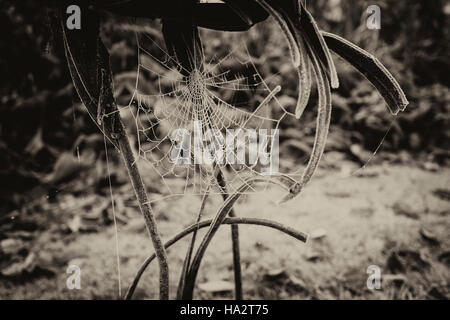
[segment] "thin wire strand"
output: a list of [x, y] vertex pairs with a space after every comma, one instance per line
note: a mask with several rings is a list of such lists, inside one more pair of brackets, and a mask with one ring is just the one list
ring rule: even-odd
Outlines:
[[114, 195], [112, 187], [111, 175], [110, 173], [108, 153], [107, 148], [107, 144], [105, 134], [104, 137], [104, 144], [106, 161], [108, 177], [108, 181], [109, 185], [111, 202], [113, 215], [113, 219], [115, 234], [116, 257], [117, 268], [118, 282], [118, 290], [119, 298], [120, 300], [122, 296], [121, 279], [120, 256], [119, 246], [118, 231], [116, 215], [115, 208]]

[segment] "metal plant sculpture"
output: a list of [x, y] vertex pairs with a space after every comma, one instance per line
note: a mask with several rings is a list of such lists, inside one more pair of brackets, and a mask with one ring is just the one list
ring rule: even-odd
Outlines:
[[[339, 88], [339, 79], [329, 50], [333, 51], [356, 68], [371, 82], [384, 98], [391, 113], [396, 114], [407, 106], [408, 101], [396, 80], [377, 59], [367, 52], [337, 35], [320, 31], [315, 21], [302, 0], [224, 0], [218, 3], [206, 3], [195, 0], [148, 1], [132, 0], [99, 0], [95, 1], [79, 1], [83, 14], [83, 28], [79, 30], [68, 30], [63, 19], [65, 7], [61, 2], [55, 2], [60, 9], [56, 27], [62, 35], [67, 61], [75, 88], [93, 120], [104, 134], [122, 154], [153, 244], [156, 252], [144, 262], [124, 298], [131, 299], [142, 274], [152, 260], [157, 259], [160, 267], [160, 299], [169, 299], [169, 268], [165, 250], [184, 237], [193, 233], [193, 237], [185, 259], [176, 298], [192, 299], [197, 275], [202, 259], [211, 240], [221, 224], [231, 224], [232, 232], [236, 299], [242, 299], [242, 288], [238, 224], [254, 224], [274, 228], [305, 242], [307, 235], [275, 222], [259, 219], [235, 217], [233, 206], [242, 193], [252, 185], [261, 181], [270, 181], [284, 186], [289, 191], [281, 202], [290, 200], [299, 194], [312, 177], [324, 151], [330, 124], [332, 102], [331, 88]], [[318, 90], [318, 110], [315, 141], [309, 161], [299, 181], [283, 175], [249, 178], [234, 194], [228, 195], [221, 169], [216, 170], [216, 179], [222, 190], [224, 202], [213, 220], [200, 221], [207, 194], [205, 194], [197, 222], [164, 243], [159, 235], [156, 222], [149, 203], [145, 187], [143, 183], [114, 99], [112, 77], [108, 52], [99, 36], [100, 23], [99, 12], [103, 10], [129, 17], [160, 18], [166, 47], [183, 77], [195, 85], [194, 77], [203, 71], [203, 50], [198, 28], [206, 28], [224, 31], [245, 31], [271, 16], [276, 21], [287, 40], [293, 64], [298, 73], [298, 100], [295, 111], [296, 119], [300, 118], [307, 105], [314, 77]], [[196, 252], [193, 249], [197, 230], [207, 226], [208, 230]], [[192, 86], [191, 91], [199, 88]]]

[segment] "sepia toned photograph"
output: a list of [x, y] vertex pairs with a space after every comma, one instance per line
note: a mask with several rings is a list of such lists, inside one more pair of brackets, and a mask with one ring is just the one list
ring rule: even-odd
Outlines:
[[238, 315], [261, 317], [279, 314], [274, 301], [303, 300], [449, 300], [450, 292], [450, 5], [447, 1], [341, 0], [0, 0], [0, 300], [182, 300], [167, 311], [177, 315], [167, 319], [220, 319]]

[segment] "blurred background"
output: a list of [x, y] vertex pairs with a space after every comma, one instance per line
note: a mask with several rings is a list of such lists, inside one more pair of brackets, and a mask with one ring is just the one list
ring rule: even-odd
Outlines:
[[[450, 259], [448, 227], [450, 188], [449, 181], [450, 60], [448, 47], [450, 42], [450, 6], [446, 0], [415, 1], [316, 0], [307, 2], [321, 29], [341, 35], [375, 55], [399, 81], [410, 103], [405, 112], [394, 118], [388, 112], [384, 101], [372, 86], [350, 66], [335, 56], [341, 87], [333, 92], [333, 116], [329, 140], [317, 182], [296, 205], [306, 209], [300, 213], [301, 227], [316, 233], [311, 245], [299, 253], [297, 243], [286, 245], [286, 251], [280, 253], [265, 242], [263, 236], [255, 230], [247, 247], [246, 286], [250, 298], [386, 298], [390, 299], [431, 298], [443, 299], [449, 297], [448, 267]], [[0, 8], [0, 298], [117, 298], [117, 282], [115, 272], [111, 206], [103, 137], [82, 106], [74, 91], [60, 42], [51, 33], [45, 9], [36, 1], [2, 1]], [[114, 200], [119, 214], [119, 235], [122, 239], [123, 286], [127, 285], [141, 261], [150, 250], [126, 175], [113, 148], [108, 146], [112, 186], [117, 192]], [[283, 88], [279, 98], [283, 105], [296, 105], [296, 73], [292, 71], [284, 40], [280, 38], [276, 24], [269, 20], [242, 34], [262, 76], [274, 78]], [[136, 48], [132, 31], [144, 31], [158, 37], [160, 27], [158, 21], [137, 26], [116, 17], [106, 16], [102, 30], [102, 37], [111, 54], [119, 105], [126, 105], [135, 82]], [[289, 121], [283, 124], [280, 140], [282, 167], [289, 167], [297, 159], [307, 160], [314, 139], [315, 117], [314, 96], [302, 121]], [[232, 279], [228, 242], [224, 239], [205, 264], [206, 272], [200, 282], [216, 284], [199, 291], [202, 297], [231, 296], [229, 290], [211, 277], [219, 270], [226, 280]], [[158, 202], [155, 209], [162, 224], [162, 234], [167, 237], [193, 219], [196, 207], [183, 210], [183, 201], [177, 204]], [[82, 284], [90, 289], [71, 291], [65, 288], [64, 269], [73, 260], [90, 271]], [[376, 292], [365, 289], [366, 269], [369, 264], [379, 264], [387, 274], [386, 289]], [[225, 51], [231, 35], [206, 30], [201, 36], [210, 50]], [[366, 8], [373, 3], [381, 8], [381, 30], [369, 30], [366, 26]], [[148, 277], [137, 298], [154, 298], [155, 277]], [[298, 223], [294, 203], [283, 208], [286, 223]], [[381, 142], [392, 123], [391, 128], [376, 155], [360, 176], [350, 176], [352, 172], [365, 165]], [[150, 173], [145, 178], [151, 194], [158, 195], [158, 183]], [[254, 204], [265, 200], [248, 198], [246, 204], [249, 215], [256, 210]], [[182, 260], [184, 246], [170, 258]], [[298, 257], [304, 260], [305, 268], [296, 268]], [[93, 241], [99, 244], [94, 249], [89, 244]], [[340, 222], [334, 220], [341, 210]], [[187, 200], [188, 206], [199, 199]], [[326, 198], [325, 205], [316, 204]]]

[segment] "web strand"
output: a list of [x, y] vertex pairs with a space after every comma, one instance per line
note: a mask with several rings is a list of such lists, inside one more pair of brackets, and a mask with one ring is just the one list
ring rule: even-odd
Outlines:
[[[209, 130], [214, 133], [213, 142], [220, 138], [220, 132], [224, 138], [229, 130], [256, 129], [268, 129], [263, 140], [267, 141], [269, 151], [273, 146], [274, 137], [270, 129], [278, 129], [281, 121], [287, 112], [281, 107], [279, 118], [272, 118], [269, 112], [264, 113], [270, 106], [280, 88], [270, 89], [258, 71], [249, 54], [247, 60], [235, 59], [233, 49], [222, 57], [212, 56], [202, 71], [196, 69], [187, 77], [182, 77], [179, 71], [184, 70], [178, 63], [163, 50], [161, 46], [149, 34], [136, 34], [138, 61], [135, 88], [128, 106], [134, 119], [138, 139], [139, 157], [150, 163], [152, 168], [160, 178], [165, 190], [164, 194], [169, 197], [188, 193], [201, 195], [207, 190], [219, 194], [221, 190], [209, 184], [215, 184], [214, 169], [206, 165], [195, 165], [195, 155], [190, 154], [186, 164], [171, 163], [170, 155], [175, 147], [170, 135], [177, 130], [183, 129], [192, 134], [196, 123], [200, 123], [199, 133], [206, 134]], [[225, 178], [232, 192], [251, 175], [261, 174], [257, 169], [257, 163], [249, 164], [232, 164], [218, 163], [217, 166], [224, 168]], [[174, 178], [185, 178], [183, 190], [174, 191], [170, 185]], [[157, 84], [158, 92], [145, 92], [145, 82], [153, 79]], [[242, 68], [233, 74], [224, 65], [229, 62]], [[247, 154], [249, 146], [241, 142], [236, 142], [236, 149], [242, 148]], [[238, 95], [249, 98], [235, 106], [234, 102]], [[254, 108], [256, 101], [253, 97], [261, 97], [262, 101]], [[235, 159], [239, 158], [235, 149], [231, 155]], [[252, 187], [247, 189], [250, 193], [256, 190]], [[236, 139], [237, 134], [230, 138]], [[151, 46], [146, 47], [145, 42]]]
[[116, 261], [117, 267], [118, 287], [118, 291], [119, 299], [121, 299], [122, 295], [121, 282], [121, 278], [120, 257], [119, 244], [118, 233], [118, 229], [115, 208], [114, 193], [113, 193], [111, 177], [109, 165], [109, 162], [107, 144], [105, 134], [104, 137], [104, 143], [106, 162], [110, 195], [113, 217], [114, 228], [115, 240]]

